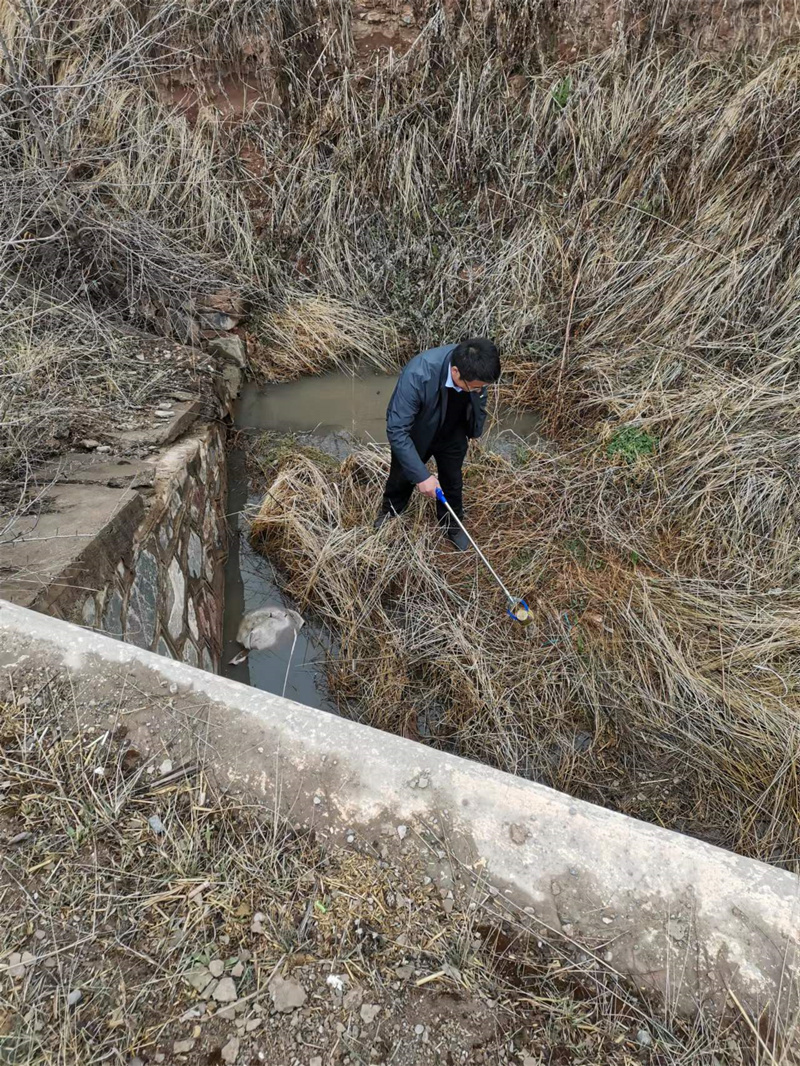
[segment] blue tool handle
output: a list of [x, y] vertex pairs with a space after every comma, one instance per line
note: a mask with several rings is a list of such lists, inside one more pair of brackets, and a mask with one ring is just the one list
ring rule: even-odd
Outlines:
[[436, 499], [444, 505], [448, 504], [443, 492], [441, 488], [437, 488], [436, 493]]

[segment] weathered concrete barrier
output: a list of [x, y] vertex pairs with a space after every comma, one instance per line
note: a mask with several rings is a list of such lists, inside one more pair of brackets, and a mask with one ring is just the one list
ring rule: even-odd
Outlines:
[[536, 920], [583, 945], [612, 967], [667, 995], [670, 1006], [703, 1000], [721, 1007], [730, 990], [747, 1009], [786, 1019], [795, 1005], [800, 966], [800, 877], [578, 800], [545, 787], [253, 689], [0, 600], [0, 688], [35, 689], [43, 678], [69, 677], [79, 725], [107, 729], [124, 725], [131, 743], [144, 754], [169, 753], [173, 761], [202, 759], [223, 785], [282, 806], [296, 823], [311, 825], [322, 835], [350, 835], [402, 845], [418, 825], [436, 823], [459, 862], [483, 870], [505, 899], [535, 915]]

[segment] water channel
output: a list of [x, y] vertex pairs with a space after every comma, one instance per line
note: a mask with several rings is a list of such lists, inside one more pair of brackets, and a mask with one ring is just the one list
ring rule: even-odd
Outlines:
[[[333, 637], [309, 620], [299, 632], [293, 652], [291, 637], [273, 650], [251, 651], [245, 662], [235, 666], [229, 662], [240, 649], [235, 637], [242, 615], [269, 604], [295, 607], [283, 594], [272, 561], [251, 549], [244, 512], [256, 508], [261, 502], [248, 483], [244, 450], [233, 448], [228, 455], [228, 491], [229, 551], [225, 573], [224, 647], [222, 672], [225, 676], [314, 707], [336, 712], [336, 706], [326, 690], [325, 662], [334, 649]], [[291, 434], [343, 459], [353, 447], [365, 442], [386, 443], [385, 412], [397, 375], [332, 373], [260, 388], [252, 384], [245, 384], [234, 411], [234, 426], [243, 433], [256, 436], [265, 432]], [[498, 451], [507, 451], [537, 433], [537, 417], [529, 413], [516, 413], [490, 403], [489, 428], [482, 439], [485, 446]]]

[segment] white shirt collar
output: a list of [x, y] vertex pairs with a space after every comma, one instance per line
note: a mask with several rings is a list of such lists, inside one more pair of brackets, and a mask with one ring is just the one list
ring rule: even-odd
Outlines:
[[447, 379], [445, 383], [445, 387], [451, 388], [459, 392], [464, 391], [454, 383], [452, 375], [452, 365], [449, 365], [448, 370], [448, 374]]

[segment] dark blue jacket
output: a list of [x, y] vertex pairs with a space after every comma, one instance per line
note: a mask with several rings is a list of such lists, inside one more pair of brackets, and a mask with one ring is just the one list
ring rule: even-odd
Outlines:
[[[387, 435], [393, 453], [397, 458], [406, 476], [412, 483], [419, 484], [430, 476], [422, 460], [427, 455], [435, 436], [445, 417], [449, 390], [446, 386], [452, 353], [457, 344], [449, 344], [425, 351], [411, 359], [401, 373], [387, 409]], [[471, 402], [467, 409], [467, 436], [473, 439], [480, 436], [485, 425], [488, 389], [484, 388], [479, 393], [470, 393]]]

